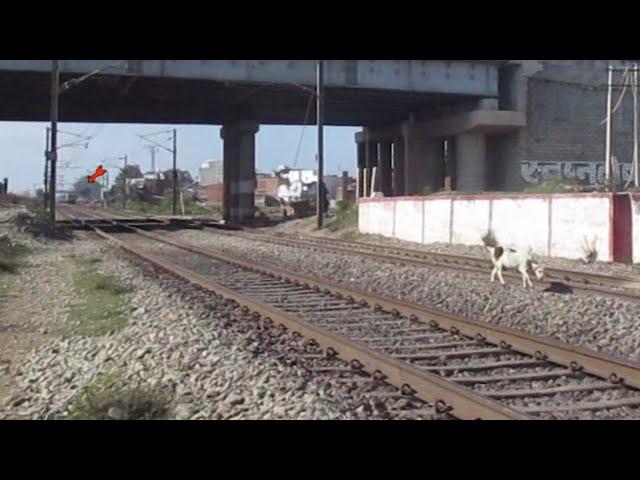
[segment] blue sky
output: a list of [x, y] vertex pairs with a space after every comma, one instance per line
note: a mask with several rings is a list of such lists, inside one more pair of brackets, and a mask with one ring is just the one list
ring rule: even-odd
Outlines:
[[[58, 129], [93, 137], [87, 149], [67, 148], [60, 149], [59, 160], [62, 165], [67, 163], [80, 169], [62, 169], [61, 173], [65, 184], [70, 184], [79, 177], [102, 163], [118, 164], [121, 162], [106, 159], [128, 155], [130, 164], [139, 164], [145, 172], [150, 168], [150, 152], [143, 148], [144, 142], [135, 134], [146, 134], [174, 128], [174, 125], [86, 124], [60, 123]], [[15, 192], [32, 191], [42, 184], [45, 142], [45, 129], [49, 124], [41, 122], [0, 122], [0, 178], [9, 177], [10, 191]], [[196, 175], [201, 164], [207, 159], [221, 159], [223, 146], [219, 126], [201, 126], [177, 125], [178, 135], [178, 166]], [[303, 127], [262, 125], [256, 137], [256, 165], [259, 171], [270, 171], [280, 164], [293, 165]], [[325, 172], [330, 175], [346, 169], [353, 175], [356, 165], [356, 149], [354, 133], [360, 129], [349, 127], [324, 127]], [[301, 168], [315, 168], [317, 130], [314, 124], [305, 128], [297, 166]], [[160, 151], [156, 153], [156, 165], [162, 169], [170, 168], [172, 160], [170, 152]], [[73, 137], [61, 134], [58, 142], [60, 146], [71, 141]], [[168, 139], [170, 135], [158, 135], [155, 140]]]

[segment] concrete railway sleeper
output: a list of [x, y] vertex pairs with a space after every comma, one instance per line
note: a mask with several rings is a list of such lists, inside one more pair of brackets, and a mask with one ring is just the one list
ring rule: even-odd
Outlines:
[[[329, 356], [338, 356], [351, 364], [351, 368], [361, 370], [401, 388], [402, 392], [436, 405], [439, 411], [447, 411], [459, 418], [515, 419], [538, 418], [599, 418], [640, 417], [640, 365], [546, 339], [538, 338], [520, 332], [438, 312], [430, 309], [344, 287], [340, 285], [275, 268], [268, 268], [216, 250], [173, 240], [168, 237], [132, 229], [136, 233], [113, 236], [96, 229], [97, 233], [135, 255], [243, 307], [247, 310], [303, 335], [313, 344], [321, 346]], [[278, 299], [251, 288], [246, 292], [235, 277], [280, 283], [281, 289], [296, 288], [300, 307], [292, 312]], [[345, 312], [340, 316], [323, 316], [323, 303], [343, 302]], [[306, 303], [303, 297], [305, 290], [314, 299]], [[327, 302], [318, 302], [319, 294], [326, 295]]]

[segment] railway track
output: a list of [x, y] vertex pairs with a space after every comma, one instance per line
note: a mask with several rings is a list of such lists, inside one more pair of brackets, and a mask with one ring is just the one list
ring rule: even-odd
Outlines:
[[[301, 334], [318, 355], [342, 359], [350, 365], [350, 369], [369, 375], [376, 381], [384, 381], [434, 406], [439, 413], [448, 413], [461, 419], [539, 419], [640, 417], [640, 365], [584, 349], [525, 334], [515, 330], [483, 323], [342, 286], [328, 281], [258, 264], [217, 250], [174, 240], [168, 237], [129, 227], [131, 233], [112, 235], [95, 228], [97, 234], [132, 254], [239, 306], [246, 312]], [[75, 216], [70, 209], [66, 215]]]
[[[226, 231], [216, 230], [218, 233], [288, 246], [340, 253], [354, 254], [386, 262], [425, 266], [441, 269], [452, 269], [488, 275], [493, 266], [489, 260], [471, 256], [438, 253], [400, 247], [390, 247], [362, 242], [348, 241], [336, 239], [325, 239], [297, 234], [277, 234], [262, 232], [255, 230], [230, 230]], [[545, 267], [545, 278], [539, 281], [532, 275], [532, 282], [537, 289], [562, 293], [594, 294], [615, 297], [630, 301], [640, 301], [640, 278], [624, 277], [617, 277], [595, 273]], [[504, 276], [521, 283], [521, 276], [516, 273], [505, 271]]]

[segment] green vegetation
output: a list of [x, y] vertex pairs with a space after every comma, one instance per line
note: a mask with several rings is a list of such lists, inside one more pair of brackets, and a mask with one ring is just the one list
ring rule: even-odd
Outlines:
[[0, 272], [8, 272], [12, 273], [16, 271], [23, 262], [24, 258], [32, 251], [28, 247], [18, 242], [13, 241], [7, 236], [0, 236]]
[[73, 277], [74, 288], [79, 293], [80, 301], [72, 305], [69, 311], [67, 322], [57, 329], [57, 333], [63, 336], [79, 335], [86, 336], [99, 336], [121, 329], [126, 324], [127, 318], [124, 312], [125, 300], [124, 295], [132, 291], [132, 287], [124, 284], [115, 277], [101, 274], [96, 270], [95, 265], [100, 260], [95, 259], [91, 260], [76, 260], [76, 270]]
[[87, 200], [98, 200], [101, 198], [102, 186], [101, 182], [87, 183], [87, 176], [83, 176], [74, 182], [73, 186], [73, 190], [78, 197]]
[[78, 393], [69, 409], [69, 414], [67, 418], [75, 420], [144, 420], [165, 419], [169, 418], [172, 399], [167, 395], [150, 386], [134, 385], [124, 381], [115, 373], [101, 374]]
[[358, 210], [356, 205], [342, 201], [338, 201], [336, 204], [336, 208], [335, 215], [332, 220], [327, 223], [327, 229], [332, 232], [336, 232], [338, 231], [357, 227], [358, 219]]
[[[173, 200], [171, 196], [163, 198], [159, 203], [144, 202], [136, 200], [127, 202], [125, 209], [149, 214], [170, 215], [173, 213]], [[217, 204], [204, 206], [197, 203], [192, 199], [184, 198], [185, 215], [192, 215], [222, 216], [222, 206]], [[180, 199], [178, 198], [176, 212], [180, 213], [182, 212]], [[120, 205], [114, 203], [113, 208], [118, 208]]]
[[576, 191], [577, 184], [571, 182], [559, 180], [547, 180], [537, 185], [530, 187], [524, 188], [524, 193], [541, 193], [545, 194], [558, 193], [563, 193], [567, 192]]

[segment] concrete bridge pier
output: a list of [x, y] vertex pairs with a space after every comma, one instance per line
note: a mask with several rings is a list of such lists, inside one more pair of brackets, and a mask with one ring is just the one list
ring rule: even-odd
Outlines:
[[254, 217], [254, 195], [256, 183], [255, 170], [255, 135], [259, 129], [259, 123], [248, 121], [225, 124], [222, 128], [220, 134], [223, 141], [223, 176], [224, 180], [223, 201], [223, 218], [228, 223], [238, 224], [245, 223]]
[[356, 198], [360, 198], [364, 196], [364, 190], [365, 168], [365, 143], [359, 139], [358, 135], [356, 135], [357, 153], [357, 176], [357, 187]]
[[378, 190], [382, 192], [385, 197], [392, 196], [392, 141], [389, 139], [384, 139], [379, 144], [378, 174], [379, 181]]
[[373, 177], [374, 169], [378, 163], [378, 142], [371, 138], [367, 138], [365, 145], [365, 153], [366, 175], [365, 190], [364, 195], [367, 197], [371, 196], [373, 189], [374, 175]]
[[394, 196], [401, 196], [405, 195], [404, 175], [405, 167], [404, 144], [404, 139], [400, 134], [393, 139], [393, 171], [392, 175], [393, 179], [392, 184]]
[[[364, 185], [361, 196], [371, 196], [373, 184], [375, 191], [382, 192], [385, 197], [401, 194], [397, 193], [404, 188], [401, 184], [405, 180], [403, 175], [404, 169], [404, 144], [400, 147], [393, 146], [398, 140], [398, 136], [391, 131], [380, 131], [369, 128], [365, 128], [362, 132], [356, 133], [355, 137], [358, 148], [358, 165], [363, 164], [363, 181]], [[374, 182], [373, 171], [376, 166], [376, 177]]]
[[429, 187], [434, 192], [444, 187], [444, 158], [443, 143], [440, 138], [429, 137], [426, 131], [411, 122], [407, 122], [401, 126], [404, 140], [404, 152], [405, 160], [404, 164], [405, 190], [406, 195], [421, 195], [425, 187]]
[[456, 179], [457, 189], [464, 192], [480, 192], [486, 189], [488, 180], [486, 136], [482, 133], [462, 133], [455, 136], [455, 157]]

